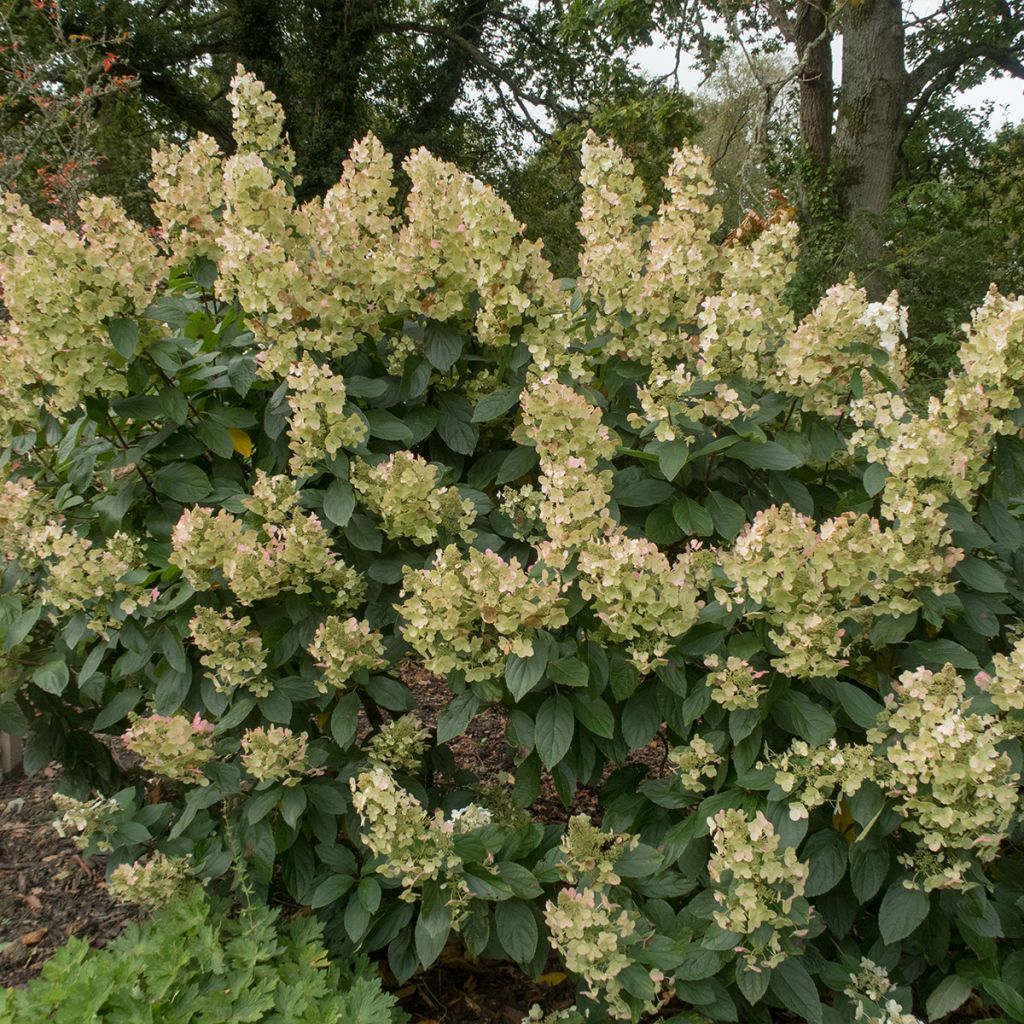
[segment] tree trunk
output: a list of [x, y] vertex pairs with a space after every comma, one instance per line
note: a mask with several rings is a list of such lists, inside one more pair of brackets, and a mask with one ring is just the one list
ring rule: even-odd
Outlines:
[[907, 82], [901, 0], [864, 0], [848, 9], [843, 20], [843, 65], [834, 153], [841, 212], [850, 227], [853, 261], [871, 268], [864, 282], [875, 298], [885, 291], [885, 277], [880, 265], [884, 245], [880, 222], [891, 196], [907, 100]]
[[815, 169], [823, 173], [828, 166], [831, 153], [834, 109], [833, 100], [833, 63], [831, 45], [831, 34], [827, 32], [827, 10], [823, 7], [802, 1], [793, 25], [793, 37], [798, 59], [804, 67], [799, 78], [801, 135]]

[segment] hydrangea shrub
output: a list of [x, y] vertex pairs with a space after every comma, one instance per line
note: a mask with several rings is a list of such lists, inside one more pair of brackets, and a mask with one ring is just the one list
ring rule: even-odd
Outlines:
[[[395, 209], [392, 161], [373, 137], [357, 143], [330, 193], [300, 206], [279, 105], [242, 71], [232, 89], [237, 152], [225, 158], [206, 137], [154, 154], [155, 233], [131, 223], [110, 199], [84, 202], [81, 230], [39, 222], [12, 196], [0, 212], [0, 283], [10, 318], [1, 337], [0, 726], [27, 731], [27, 767], [63, 762], [73, 786], [58, 808], [82, 849], [107, 853], [113, 885], [155, 901], [190, 878], [217, 880], [239, 856], [259, 887], [317, 911], [338, 955], [384, 954], [400, 980], [434, 961], [448, 941], [540, 973], [553, 949], [580, 981], [577, 1015], [632, 1020], [675, 999], [709, 1020], [765, 1022], [782, 1006], [813, 1023], [939, 1017], [972, 997], [1019, 1014], [1024, 986], [1020, 781], [1024, 688], [1021, 588], [1024, 492], [1024, 301], [990, 292], [965, 328], [959, 370], [923, 409], [909, 400], [898, 296], [873, 303], [851, 278], [796, 323], [784, 298], [798, 250], [791, 210], [748, 221], [720, 244], [707, 159], [687, 147], [667, 170], [665, 203], [652, 213], [628, 159], [594, 136], [584, 146], [581, 277], [558, 281], [496, 193], [421, 149], [403, 164], [411, 185], [404, 211]], [[474, 779], [447, 746], [485, 708], [501, 709], [515, 766], [508, 783]], [[408, 656], [443, 677], [451, 696], [434, 729], [424, 729], [398, 667]], [[580, 785], [598, 790], [600, 816], [551, 824], [529, 813], [547, 775], [568, 807]], [[142, 779], [125, 789], [107, 743], [115, 735], [141, 760]], [[661, 769], [634, 754], [660, 739]]]

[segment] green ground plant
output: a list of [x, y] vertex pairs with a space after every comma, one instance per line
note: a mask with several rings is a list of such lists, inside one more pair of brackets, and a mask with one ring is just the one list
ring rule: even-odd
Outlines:
[[0, 990], [0, 1020], [5, 1024], [34, 1024], [48, 1020], [71, 1024], [183, 1024], [194, 1022], [245, 1021], [260, 1024], [394, 1024], [407, 1019], [395, 1009], [395, 999], [382, 991], [379, 978], [366, 961], [345, 974], [329, 963], [321, 940], [322, 925], [311, 917], [297, 917], [280, 926], [277, 913], [260, 904], [246, 907], [237, 914], [215, 913], [199, 885], [188, 883], [144, 925], [132, 925], [105, 949], [95, 950], [74, 937], [45, 964], [40, 977], [21, 990]]
[[[37, 220], [11, 196], [0, 218], [0, 281], [11, 320], [1, 341], [0, 440], [7, 479], [0, 505], [2, 728], [25, 730], [28, 769], [61, 761], [71, 782], [59, 811], [85, 851], [107, 853], [111, 885], [128, 899], [155, 900], [191, 876], [213, 884], [231, 870], [234, 839], [260, 896], [281, 895], [317, 912], [334, 956], [384, 955], [399, 980], [432, 963], [452, 938], [478, 957], [508, 959], [537, 974], [554, 949], [579, 981], [578, 1015], [633, 1020], [678, 998], [697, 1018], [767, 1024], [781, 1007], [814, 1024], [940, 1018], [974, 997], [1011, 1020], [1024, 1019], [1019, 784], [1024, 662], [1021, 636], [1024, 302], [990, 292], [964, 332], [957, 371], [922, 413], [906, 402], [905, 315], [896, 295], [875, 303], [851, 280], [834, 286], [799, 323], [783, 299], [798, 256], [792, 210], [749, 220], [720, 245], [707, 160], [693, 148], [675, 154], [656, 214], [622, 152], [592, 135], [583, 143], [580, 276], [558, 281], [495, 193], [420, 149], [403, 165], [412, 185], [403, 215], [393, 210], [392, 161], [372, 137], [354, 147], [339, 184], [322, 199], [299, 206], [278, 106], [252, 77], [239, 73], [232, 92], [237, 153], [225, 159], [209, 138], [154, 154], [155, 234], [131, 223], [111, 200], [86, 200], [79, 231]], [[505, 792], [458, 767], [448, 745], [486, 707], [502, 709], [516, 770]], [[409, 655], [445, 679], [452, 697], [433, 731], [424, 729], [397, 666]], [[600, 819], [547, 824], [528, 815], [547, 772], [567, 806], [580, 784], [599, 787]], [[108, 750], [114, 734], [140, 759], [144, 776], [126, 786]], [[661, 736], [667, 770], [654, 772], [629, 756]]]

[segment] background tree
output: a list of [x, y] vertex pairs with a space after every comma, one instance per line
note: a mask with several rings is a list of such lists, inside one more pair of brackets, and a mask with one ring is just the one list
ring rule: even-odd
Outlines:
[[[703, 3], [626, 0], [614, 5], [577, 4], [572, 14], [578, 31], [604, 29], [621, 45], [646, 43], [658, 30], [713, 69], [729, 41], [751, 56], [790, 49], [796, 58], [781, 75], [761, 75], [761, 119], [766, 124], [790, 82], [797, 85], [801, 148], [805, 163], [804, 184], [809, 191], [828, 187], [835, 214], [847, 225], [845, 264], [880, 263], [884, 240], [882, 219], [896, 185], [903, 149], [913, 128], [943, 101], [995, 74], [1024, 78], [1024, 4], [1010, 0], [944, 0], [919, 13], [897, 0], [713, 0]], [[885, 288], [884, 276], [876, 272], [868, 283], [876, 293]], [[832, 59], [834, 40], [841, 41], [841, 71]], [[761, 128], [754, 134], [760, 143], [767, 135]], [[805, 215], [813, 204], [804, 198]]]

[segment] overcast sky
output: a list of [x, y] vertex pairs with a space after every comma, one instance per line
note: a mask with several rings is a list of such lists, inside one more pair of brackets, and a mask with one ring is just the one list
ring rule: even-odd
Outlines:
[[[999, 79], [992, 78], [959, 96], [957, 102], [964, 107], [975, 107], [990, 101], [994, 104], [990, 122], [994, 131], [1006, 123], [1024, 122], [1024, 81], [1006, 76]], [[653, 77], [672, 74], [675, 62], [675, 48], [662, 39], [658, 44], [638, 50], [635, 56], [640, 67]], [[697, 91], [703, 77], [683, 55], [680, 71], [680, 86], [687, 91]], [[841, 40], [837, 39], [833, 44], [837, 78], [841, 67]]]

